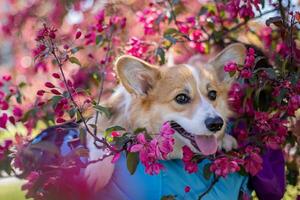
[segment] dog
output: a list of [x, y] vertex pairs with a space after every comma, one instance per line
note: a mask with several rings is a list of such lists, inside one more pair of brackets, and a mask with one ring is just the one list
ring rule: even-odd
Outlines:
[[[112, 117], [109, 119], [102, 115], [98, 124], [98, 133], [103, 132], [108, 127], [119, 125], [131, 131], [139, 127], [146, 128], [149, 133], [158, 133], [164, 122], [169, 121], [176, 124], [174, 137], [175, 139], [174, 151], [169, 155], [168, 159], [178, 159], [182, 158], [182, 147], [186, 145], [195, 152], [205, 155], [215, 154], [217, 150], [222, 148], [228, 151], [237, 146], [236, 140], [231, 136], [224, 133], [227, 119], [234, 115], [227, 103], [227, 93], [234, 79], [224, 72], [223, 68], [225, 64], [231, 61], [240, 65], [244, 64], [247, 50], [243, 44], [237, 43], [228, 46], [208, 62], [203, 63], [196, 59], [192, 59], [186, 64], [159, 67], [148, 63], [138, 58], [128, 55], [124, 55], [118, 58], [115, 63], [115, 70], [120, 82], [120, 84], [114, 93], [104, 104], [111, 109]], [[109, 182], [114, 170], [114, 166], [111, 162], [111, 158], [104, 159], [104, 161], [92, 164], [85, 169], [85, 175], [93, 190], [97, 191], [104, 187]], [[90, 161], [99, 158], [101, 152], [95, 148], [92, 137], [88, 137], [88, 146], [90, 150]]]

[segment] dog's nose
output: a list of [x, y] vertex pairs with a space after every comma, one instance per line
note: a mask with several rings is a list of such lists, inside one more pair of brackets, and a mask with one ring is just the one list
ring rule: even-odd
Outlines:
[[213, 132], [217, 132], [217, 131], [221, 130], [224, 123], [223, 119], [221, 117], [217, 116], [218, 117], [211, 118], [211, 117], [206, 119], [205, 122], [205, 126], [206, 124], [207, 129]]

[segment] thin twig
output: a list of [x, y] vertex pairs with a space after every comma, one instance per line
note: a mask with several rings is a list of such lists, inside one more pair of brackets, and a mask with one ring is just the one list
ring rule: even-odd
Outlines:
[[[64, 72], [62, 68], [63, 65], [57, 56], [54, 47], [52, 51], [53, 52], [51, 52], [56, 60], [58, 64], [60, 71], [61, 74], [63, 78], [63, 83], [64, 81], [65, 86], [70, 97], [70, 99], [74, 106], [77, 110], [79, 115], [82, 120], [87, 132], [94, 138], [95, 142], [96, 143], [94, 143], [97, 148], [103, 148], [103, 145], [102, 147], [98, 145], [97, 146], [97, 142], [101, 143], [107, 147], [110, 150], [114, 152], [115, 150], [115, 149], [111, 147], [105, 139], [101, 139], [99, 138], [91, 132], [82, 113], [82, 112], [79, 107], [75, 100], [67, 83], [67, 80]], [[54, 46], [54, 44], [52, 42], [53, 48]]]
[[198, 198], [198, 200], [201, 200], [204, 196], [210, 192], [210, 191], [218, 181], [219, 179], [219, 175], [218, 177], [214, 177], [214, 180], [213, 181], [207, 189], [206, 191], [201, 194]]
[[[110, 53], [112, 47], [111, 46], [112, 42], [111, 42], [113, 35], [113, 28], [111, 28], [110, 33], [110, 35], [108, 39], [107, 50], [104, 60], [104, 64], [103, 62], [100, 69], [100, 87], [99, 92], [97, 98], [97, 105], [99, 104], [103, 93], [104, 85], [105, 75], [104, 68], [106, 63], [107, 63]], [[94, 122], [95, 127], [94, 130], [94, 135], [98, 134], [97, 133], [97, 125], [99, 116], [99, 112], [96, 112], [96, 114]]]

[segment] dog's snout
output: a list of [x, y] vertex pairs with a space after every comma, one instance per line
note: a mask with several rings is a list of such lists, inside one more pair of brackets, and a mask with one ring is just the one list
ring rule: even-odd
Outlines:
[[216, 132], [222, 129], [222, 127], [224, 123], [223, 119], [221, 117], [217, 116], [218, 117], [210, 117], [205, 120], [205, 124], [208, 130], [213, 131], [211, 132]]

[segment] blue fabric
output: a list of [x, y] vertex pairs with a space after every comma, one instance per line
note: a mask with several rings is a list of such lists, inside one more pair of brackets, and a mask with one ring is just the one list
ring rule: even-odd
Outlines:
[[[199, 171], [196, 173], [190, 174], [185, 171], [183, 163], [181, 160], [176, 160], [160, 161], [166, 168], [158, 175], [149, 175], [145, 173], [144, 165], [139, 164], [135, 173], [132, 176], [128, 171], [126, 165], [126, 157], [123, 155], [117, 163], [111, 180], [106, 187], [95, 195], [94, 199], [109, 200], [160, 200], [163, 195], [176, 195], [176, 199], [184, 199], [189, 200], [198, 199], [199, 195], [206, 191], [213, 180], [212, 176], [210, 180], [205, 180], [203, 173], [203, 169], [208, 160], [205, 160], [199, 163]], [[218, 181], [208, 194], [203, 197], [203, 200], [214, 200], [218, 199], [227, 200], [234, 200], [238, 199], [240, 191], [250, 194], [248, 187], [248, 176], [245, 176], [235, 173], [229, 175], [225, 178], [220, 178]], [[185, 193], [184, 189], [188, 185], [191, 189], [190, 193]]]

